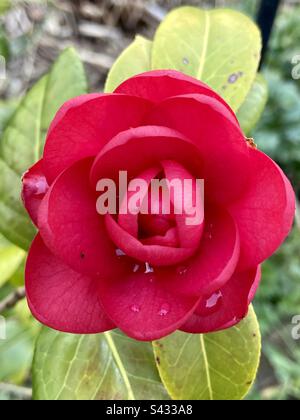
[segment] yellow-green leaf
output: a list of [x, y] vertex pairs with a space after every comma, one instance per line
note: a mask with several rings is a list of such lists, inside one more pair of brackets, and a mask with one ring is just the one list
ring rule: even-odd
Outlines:
[[236, 11], [223, 9], [205, 10], [193, 7], [182, 7], [175, 10], [168, 15], [157, 30], [154, 40], [152, 51], [152, 69], [176, 69], [205, 82], [215, 90], [237, 111], [245, 99], [254, 81], [260, 60], [261, 46], [261, 37], [257, 26], [246, 16]]
[[25, 257], [25, 251], [15, 246], [10, 243], [0, 234], [0, 287], [8, 280], [12, 277], [17, 270], [20, 265]]
[[61, 55], [55, 63], [49, 73], [45, 76], [29, 91], [20, 104], [5, 130], [0, 143], [0, 232], [13, 243], [24, 249], [28, 248], [35, 233], [35, 229], [29, 219], [21, 201], [21, 178], [23, 173], [39, 160], [42, 154], [46, 132], [53, 118], [61, 105], [70, 98], [86, 93], [87, 89], [87, 84], [83, 66], [75, 50], [67, 49]]
[[79, 336], [60, 333], [44, 328], [37, 342], [33, 366], [33, 377], [34, 399], [39, 400], [130, 400], [155, 399], [168, 399], [167, 394], [160, 381], [154, 358], [151, 344], [139, 342], [130, 339], [118, 331], [114, 331], [92, 336]]
[[122, 82], [135, 75], [151, 70], [151, 54], [152, 42], [140, 36], [137, 36], [134, 42], [126, 49], [123, 52], [117, 60], [112, 67], [110, 71], [107, 79], [105, 88], [105, 92], [113, 92]]
[[261, 342], [259, 328], [253, 308], [251, 307], [248, 317], [237, 326], [225, 331], [204, 335], [194, 335], [177, 332], [167, 338], [154, 342], [154, 349], [161, 378], [166, 388], [173, 399], [182, 400], [241, 400], [247, 395], [255, 379], [260, 359]]
[[246, 135], [249, 135], [258, 122], [265, 108], [267, 102], [268, 96], [268, 88], [267, 83], [262, 74], [258, 74], [246, 99], [240, 108], [237, 114], [238, 119], [243, 130]]

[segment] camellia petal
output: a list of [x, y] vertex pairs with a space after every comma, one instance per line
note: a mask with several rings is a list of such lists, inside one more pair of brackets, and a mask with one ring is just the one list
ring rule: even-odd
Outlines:
[[173, 247], [158, 245], [146, 245], [141, 241], [130, 235], [128, 232], [121, 228], [111, 215], [107, 214], [105, 217], [107, 231], [114, 244], [128, 256], [142, 262], [148, 263], [158, 267], [175, 265], [188, 259], [195, 253], [195, 248], [191, 247]]
[[167, 287], [181, 294], [194, 295], [198, 295], [210, 294], [222, 287], [229, 281], [236, 269], [239, 257], [240, 249], [240, 244], [238, 232], [234, 221], [228, 212], [224, 209], [213, 206], [207, 204], [205, 211], [206, 216], [205, 221], [205, 228], [199, 248], [198, 252], [192, 258], [177, 266], [173, 267], [169, 267], [165, 270], [162, 269], [157, 275], [160, 281]]
[[234, 113], [227, 103], [217, 93], [204, 83], [194, 78], [180, 72], [173, 70], [156, 70], [137, 75], [123, 82], [115, 91], [117, 93], [132, 95], [147, 99], [156, 104], [170, 97], [181, 95], [196, 94], [206, 95], [217, 100], [225, 106], [229, 110], [238, 125], [238, 121]]
[[257, 150], [249, 148], [251, 157], [251, 179], [245, 193], [240, 200], [232, 205], [230, 211], [236, 221], [239, 230], [241, 241], [241, 257], [239, 265], [241, 271], [250, 268], [259, 264], [271, 256], [278, 248], [287, 236], [291, 229], [295, 214], [295, 194], [290, 183], [279, 167], [267, 156], [263, 153]]
[[227, 108], [216, 99], [203, 95], [187, 95], [169, 98], [157, 106], [149, 116], [147, 121], [151, 125], [164, 125], [181, 133], [196, 145], [202, 158], [202, 175], [205, 181], [205, 192], [209, 192], [209, 197], [218, 203], [229, 203], [243, 192], [249, 177], [249, 150], [242, 131]]
[[[193, 248], [198, 250], [204, 227], [204, 197], [203, 180], [197, 180], [201, 183], [198, 185], [194, 177], [183, 167], [176, 162], [168, 161], [164, 161], [162, 164], [165, 174], [170, 186], [170, 197], [177, 212], [175, 216], [177, 224], [178, 234], [181, 246]], [[181, 183], [176, 187], [178, 180]], [[192, 184], [188, 187], [188, 181]], [[175, 183], [172, 188], [172, 182], [176, 182]]]
[[[140, 202], [140, 208], [130, 208], [131, 200], [135, 193], [131, 191], [127, 191], [126, 196], [123, 201], [120, 208], [118, 218], [118, 222], [121, 227], [133, 236], [137, 238], [138, 234], [138, 219], [139, 215], [138, 211], [140, 211], [143, 204], [143, 198]], [[144, 181], [149, 186], [153, 178], [157, 176], [162, 169], [159, 167], [150, 168], [137, 176], [138, 181]], [[129, 183], [129, 187], [131, 186], [134, 192], [137, 188]], [[148, 189], [145, 193], [148, 197]], [[132, 179], [131, 184], [133, 180]]]
[[55, 255], [67, 264], [74, 270], [87, 275], [108, 278], [112, 275], [121, 273], [116, 255], [116, 248], [107, 235], [103, 218], [96, 211], [96, 192], [91, 189], [89, 182], [89, 173], [91, 166], [91, 159], [84, 159], [65, 171], [51, 186], [40, 207], [38, 225], [44, 242]]
[[100, 300], [107, 314], [119, 328], [129, 336], [135, 339], [143, 341], [151, 341], [165, 336], [179, 328], [190, 316], [196, 308], [199, 299], [194, 297], [183, 297], [169, 289], [164, 288], [156, 278], [154, 272], [145, 270], [145, 264], [140, 271], [139, 265], [135, 265], [131, 274], [126, 276], [105, 282], [101, 282], [99, 293]]
[[82, 275], [72, 270], [53, 255], [44, 244], [40, 236], [38, 235], [32, 245], [27, 262], [26, 271], [26, 290], [28, 302], [31, 310], [35, 317], [43, 324], [60, 331], [78, 334], [90, 334], [103, 332], [115, 328], [114, 324], [107, 318], [99, 302], [98, 295], [98, 281]]
[[113, 137], [118, 133], [131, 127], [136, 127], [142, 124], [145, 117], [151, 107], [151, 103], [141, 98], [127, 96], [125, 95], [108, 95], [100, 94], [98, 95], [85, 95], [82, 100], [78, 97], [70, 101], [58, 114], [49, 131], [46, 141], [44, 153], [44, 167], [48, 182], [51, 184], [60, 173], [77, 161], [84, 158], [97, 155], [104, 145]]
[[221, 330], [232, 327], [240, 322], [247, 314], [250, 301], [254, 291], [253, 286], [257, 288], [261, 277], [261, 270], [259, 266], [255, 269], [253, 269], [243, 272], [236, 272], [225, 286], [210, 296], [203, 298], [194, 313], [180, 330], [191, 333], [207, 333]]
[[201, 169], [202, 163], [196, 146], [182, 135], [176, 131], [165, 127], [157, 126], [142, 126], [142, 127], [130, 129], [121, 133], [111, 140], [101, 151], [95, 160], [94, 164], [91, 171], [91, 183], [94, 188], [100, 179], [105, 178], [113, 179], [118, 183], [119, 171], [127, 171], [128, 180], [133, 178], [148, 168], [154, 167], [163, 160], [174, 160], [186, 167], [193, 175], [201, 178]]
[[45, 175], [44, 174], [43, 163], [42, 159], [31, 168], [25, 173], [22, 179], [23, 184], [22, 193], [22, 198], [24, 205], [30, 216], [35, 225], [37, 225], [38, 211], [42, 201], [45, 195], [49, 188]]

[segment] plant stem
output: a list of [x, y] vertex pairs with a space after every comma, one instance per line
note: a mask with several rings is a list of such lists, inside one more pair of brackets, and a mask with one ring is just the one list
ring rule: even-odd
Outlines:
[[23, 287], [17, 289], [2, 301], [0, 303], [0, 314], [9, 309], [13, 308], [20, 300], [24, 299], [26, 294], [25, 292], [25, 288]]
[[3, 395], [7, 398], [14, 400], [31, 400], [32, 398], [32, 391], [30, 388], [17, 386], [12, 384], [0, 383], [0, 395], [2, 394]]

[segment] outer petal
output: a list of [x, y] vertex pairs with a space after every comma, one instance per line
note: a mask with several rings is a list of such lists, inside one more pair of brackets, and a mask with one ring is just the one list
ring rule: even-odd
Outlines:
[[84, 158], [97, 155], [103, 146], [113, 137], [118, 133], [131, 127], [136, 127], [142, 124], [144, 118], [151, 106], [149, 102], [140, 98], [114, 94], [113, 95], [93, 94], [74, 99], [65, 104], [58, 113], [50, 128], [46, 142], [44, 153], [44, 166], [46, 175], [49, 183], [52, 183], [60, 173], [77, 161]]
[[86, 159], [75, 164], [64, 172], [52, 185], [44, 199], [40, 208], [38, 225], [43, 239], [48, 248], [59, 258], [67, 264], [74, 270], [90, 276], [108, 277], [112, 274], [116, 275], [121, 273], [116, 254], [116, 249], [106, 233], [103, 217], [98, 214], [96, 208], [96, 194], [91, 188], [89, 182], [89, 173], [91, 165], [91, 159]]
[[105, 314], [99, 303], [97, 296], [98, 292], [98, 287], [97, 280], [91, 279], [73, 271], [58, 259], [47, 249], [39, 235], [38, 235], [35, 240], [30, 251], [26, 268], [26, 290], [29, 307], [36, 318], [42, 323], [54, 329], [65, 332], [79, 334], [85, 334], [98, 333], [109, 330], [115, 327]]
[[271, 256], [283, 242], [291, 229], [295, 213], [295, 195], [290, 183], [279, 167], [267, 156], [263, 153], [254, 149], [250, 149], [251, 163], [251, 180], [248, 188], [242, 198], [232, 206], [230, 211], [237, 223], [241, 239], [241, 258], [239, 266], [240, 270], [250, 268], [259, 264]]
[[117, 88], [115, 92], [141, 97], [150, 100], [151, 102], [158, 103], [170, 97], [174, 96], [190, 94], [203, 94], [216, 99], [225, 106], [231, 113], [238, 125], [238, 122], [234, 113], [226, 102], [215, 92], [207, 85], [196, 79], [177, 71], [171, 70], [154, 70], [133, 77], [125, 81]]
[[165, 289], [156, 278], [155, 273], [133, 272], [129, 275], [121, 278], [115, 278], [113, 281], [101, 282], [100, 289], [100, 300], [106, 312], [116, 325], [129, 336], [136, 339], [144, 341], [149, 341], [161, 338], [171, 333], [180, 327], [189, 317], [193, 312], [197, 305], [199, 299], [190, 297], [182, 297], [178, 294], [172, 292], [172, 289]]
[[46, 178], [44, 174], [43, 163], [42, 159], [30, 169], [25, 173], [22, 179], [23, 185], [22, 194], [22, 198], [25, 207], [31, 218], [33, 222], [37, 225], [38, 210], [45, 195], [49, 187]]
[[207, 333], [221, 330], [229, 328], [237, 324], [247, 315], [249, 304], [254, 294], [254, 288], [257, 289], [261, 276], [261, 272], [260, 267], [243, 272], [236, 272], [228, 283], [219, 291], [208, 298], [203, 299], [194, 313], [180, 330], [191, 333]]
[[167, 99], [156, 107], [147, 119], [148, 124], [161, 125], [171, 128], [181, 133], [193, 142], [197, 147], [202, 158], [202, 173], [205, 180], [205, 191], [216, 203], [229, 203], [243, 192], [249, 177], [249, 149], [242, 132], [231, 112], [221, 103], [216, 99], [203, 95], [185, 95]]

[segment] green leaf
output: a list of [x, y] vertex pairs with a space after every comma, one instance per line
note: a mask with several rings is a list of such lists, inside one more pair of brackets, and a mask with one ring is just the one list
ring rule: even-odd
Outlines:
[[8, 280], [14, 275], [18, 268], [21, 264], [25, 256], [25, 252], [24, 251], [8, 242], [1, 234], [0, 237], [0, 287]]
[[0, 7], [0, 15], [4, 13], [10, 9], [11, 5], [11, 0], [1, 0]]
[[221, 95], [231, 106], [235, 111], [239, 109], [246, 97], [254, 81], [260, 60], [261, 44], [261, 37], [257, 26], [246, 16], [236, 11], [221, 9], [217, 9], [209, 11], [191, 7], [182, 7], [170, 13], [159, 27], [155, 36], [152, 52], [152, 69], [176, 69], [205, 82]]
[[[6, 60], [9, 58], [10, 49], [9, 48], [9, 44], [4, 32], [2, 30], [0, 25], [0, 65], [3, 66], [4, 63], [5, 65], [5, 60], [3, 63], [3, 59]], [[2, 80], [1, 78], [2, 74], [0, 74], [0, 82], [1, 84]], [[1, 5], [0, 7], [0, 16], [1, 14]], [[0, 67], [0, 71], [3, 71], [3, 69], [1, 68]]]
[[37, 330], [36, 324], [32, 321], [32, 325], [24, 325], [16, 319], [8, 319], [6, 323], [6, 340], [0, 340], [0, 382], [12, 382], [17, 384], [21, 384], [29, 374], [31, 366], [34, 348], [35, 335]]
[[11, 100], [3, 101], [2, 99], [0, 102], [0, 135], [1, 137], [3, 131], [6, 127], [10, 119], [16, 110], [20, 100], [14, 99]]
[[158, 367], [163, 383], [173, 399], [180, 400], [239, 400], [244, 398], [249, 391], [255, 379], [259, 363], [261, 346], [261, 342], [259, 328], [253, 308], [251, 307], [248, 317], [237, 326], [222, 332], [204, 335], [194, 335], [177, 332], [166, 338], [153, 343]]
[[105, 92], [113, 92], [122, 82], [135, 75], [151, 70], [151, 54], [152, 42], [148, 40], [141, 36], [137, 36], [134, 42], [126, 49], [123, 52], [113, 65], [109, 73], [106, 83], [105, 88]]
[[115, 400], [167, 399], [168, 398], [159, 378], [155, 363], [151, 344], [132, 340], [117, 331], [91, 336], [78, 336], [60, 333], [44, 328], [37, 341], [33, 367], [33, 379], [34, 399], [39, 400], [100, 400], [104, 399]]
[[267, 82], [261, 74], [258, 74], [246, 99], [239, 110], [237, 114], [238, 119], [245, 134], [249, 135], [258, 122], [265, 108], [267, 102], [268, 96], [268, 89]]
[[70, 98], [86, 93], [87, 89], [87, 84], [83, 66], [76, 52], [72, 49], [66, 49], [61, 55], [53, 66], [50, 72], [39, 81], [27, 94], [22, 101], [7, 127], [0, 142], [0, 230], [10, 241], [27, 250], [35, 233], [35, 230], [28, 217], [21, 202], [21, 180], [22, 174], [36, 162], [42, 155], [46, 133], [51, 121], [62, 104]]

